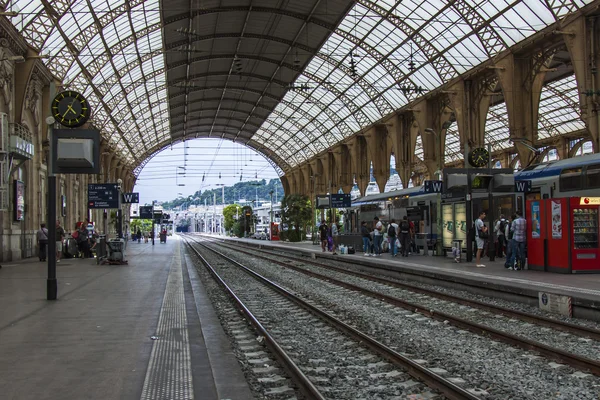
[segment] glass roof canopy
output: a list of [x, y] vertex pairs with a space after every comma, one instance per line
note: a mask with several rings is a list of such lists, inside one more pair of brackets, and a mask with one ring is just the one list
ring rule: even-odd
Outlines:
[[[450, 2], [439, 0], [358, 0], [299, 76], [294, 85], [303, 89], [289, 90], [262, 125], [258, 127], [248, 144], [270, 149], [288, 163], [279, 167], [283, 173], [405, 105], [421, 94], [399, 90], [401, 86], [422, 88], [426, 93], [551, 24], [568, 13], [576, 10], [592, 0], [568, 0], [548, 2], [544, 0], [459, 0]], [[112, 1], [108, 0], [8, 0], [6, 10], [19, 10], [19, 16], [12, 18], [12, 22], [34, 48], [52, 57], [45, 62], [50, 69], [67, 87], [84, 93], [94, 108], [93, 121], [113, 148], [134, 168], [172, 142], [159, 0]], [[540, 117], [540, 138], [584, 128], [578, 114], [578, 99], [574, 76], [546, 85], [542, 94]], [[489, 140], [495, 142], [508, 136], [506, 108], [501, 103], [491, 108], [488, 117]], [[457, 132], [455, 125], [447, 134], [447, 162], [460, 157]], [[559, 92], [561, 100], [548, 99]], [[417, 156], [422, 156], [422, 149], [417, 148]]]

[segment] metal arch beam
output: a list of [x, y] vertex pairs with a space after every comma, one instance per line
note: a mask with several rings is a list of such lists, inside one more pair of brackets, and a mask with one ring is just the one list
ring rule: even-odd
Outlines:
[[[245, 144], [245, 145], [255, 150], [264, 156], [267, 160], [278, 172], [282, 176], [283, 169], [289, 170], [291, 168], [282, 157], [278, 156], [275, 152], [268, 148], [253, 141], [251, 141]], [[178, 138], [168, 143], [160, 143], [153, 147], [144, 159], [134, 170], [135, 175], [138, 176], [141, 171], [148, 162], [158, 153], [170, 145], [172, 145], [183, 141], [183, 138]]]
[[[310, 98], [309, 94], [302, 91], [296, 92], [296, 94], [304, 97], [306, 101], [316, 105], [333, 121], [333, 125], [337, 127], [341, 132], [347, 134], [347, 136], [353, 134], [353, 132], [346, 122], [339, 117], [339, 116], [317, 100]], [[312, 123], [314, 124], [313, 119], [322, 125], [316, 116], [309, 114], [293, 103], [282, 99], [276, 96], [267, 93], [265, 96], [289, 107], [300, 113]], [[228, 90], [251, 93], [259, 96], [263, 93], [259, 90], [242, 87], [231, 87], [226, 90]], [[195, 88], [191, 91], [219, 90], [223, 90], [223, 86], [207, 86]], [[167, 88], [167, 83], [150, 91], [150, 95], [151, 95], [163, 89]], [[339, 141], [343, 140], [343, 138], [339, 138], [329, 129], [325, 127], [324, 128], [328, 133], [334, 137], [334, 140]], [[170, 96], [169, 99], [173, 99], [182, 96], [183, 92]], [[154, 104], [150, 104], [143, 108], [139, 112], [143, 112]], [[138, 103], [133, 103], [134, 107], [140, 104]]]
[[[202, 111], [213, 111], [217, 112], [220, 111], [224, 111], [234, 113], [246, 113], [235, 108], [215, 107], [211, 107], [209, 108], [203, 108]], [[312, 140], [311, 144], [306, 144], [306, 146], [315, 146], [315, 143], [318, 142], [317, 138], [308, 132], [302, 132], [307, 136], [309, 136]], [[272, 121], [268, 121], [282, 130], [288, 131], [291, 135], [292, 132], [283, 127], [283, 125]], [[301, 125], [295, 122], [289, 122], [294, 125], [295, 125], [299, 132], [302, 131]], [[315, 148], [315, 153], [316, 155], [319, 151], [323, 151], [324, 149], [319, 150]], [[246, 124], [255, 126], [259, 128], [259, 126], [251, 124], [250, 121]], [[174, 128], [183, 123], [179, 123], [173, 126]], [[189, 128], [198, 127], [200, 125], [194, 125]], [[216, 112], [213, 119], [216, 120], [216, 116]], [[247, 103], [254, 105], [254, 103], [248, 102]], [[252, 131], [246, 131], [252, 134]], [[240, 120], [234, 119], [238, 122]]]
[[489, 58], [508, 47], [505, 41], [500, 36], [496, 30], [492, 28], [487, 20], [481, 16], [477, 10], [464, 0], [453, 0], [451, 4], [465, 20], [471, 29], [471, 31], [475, 33], [482, 44]]
[[[243, 56], [242, 58], [277, 64], [280, 64], [291, 70], [294, 70], [315, 81], [333, 92], [335, 91], [334, 86], [323, 80], [317, 76], [304, 72], [290, 64], [286, 63], [281, 63], [275, 60], [259, 56]], [[213, 59], [226, 58], [233, 58], [233, 55], [218, 55], [199, 57], [193, 60], [192, 62], [203, 61], [208, 61]], [[179, 63], [175, 65], [169, 66], [169, 69], [178, 67], [183, 64]], [[326, 106], [320, 107], [322, 112], [329, 107]], [[354, 104], [351, 100], [344, 97], [350, 104]], [[177, 83], [182, 80], [175, 80], [171, 82]], [[354, 133], [350, 130], [349, 132], [345, 132], [346, 134], [350, 134]], [[319, 116], [317, 115], [310, 117], [315, 119]], [[282, 101], [278, 98], [274, 98], [278, 101]], [[364, 80], [363, 83], [368, 84]], [[177, 95], [183, 95], [181, 93]]]
[[[103, 31], [99, 26], [100, 22], [94, 10], [90, 0], [86, 0], [88, 6], [92, 15], [92, 19], [98, 27], [98, 34], [100, 38], [105, 50], [112, 68], [114, 72], [114, 75], [118, 77], [118, 81], [121, 89], [123, 92], [125, 89], [121, 82], [121, 77], [117, 68], [114, 63], [113, 58], [113, 54], [104, 36]], [[145, 147], [143, 136], [141, 133], [142, 131], [136, 120], [134, 119], [134, 123], [136, 128], [139, 133], [140, 138]], [[125, 99], [131, 112], [132, 109], [127, 97], [125, 95]]]
[[[79, 50], [75, 46], [63, 29], [58, 24], [58, 20], [56, 20], [56, 15], [54, 15], [54, 10], [48, 0], [41, 0], [42, 3], [48, 15], [55, 18], [56, 28], [67, 45], [71, 54], [78, 54]], [[87, 79], [89, 84], [103, 106], [106, 110], [107, 105], [102, 99], [100, 91], [95, 85], [93, 81], [93, 77], [89, 76], [88, 72], [79, 59], [76, 60], [83, 74]], [[125, 138], [124, 134], [118, 127], [117, 121], [113, 119], [113, 123], [116, 129], [128, 150], [130, 154], [136, 162], [138, 161], [135, 157], [133, 150]]]
[[[130, 4], [130, 0], [126, 0], [125, 3], [127, 11], [129, 17], [128, 19], [134, 40], [134, 44], [138, 60], [140, 65], [144, 64], [143, 63], [142, 58], [138, 44], [139, 37], [133, 26], [132, 15], [131, 16], [132, 10]], [[159, 139], [158, 130], [155, 122], [155, 113], [153, 107], [150, 111], [151, 115], [151, 120], [154, 127], [155, 134], [158, 142]], [[147, 100], [148, 104], [152, 103], [148, 92], [148, 88], [146, 79], [144, 79], [144, 87]], [[142, 73], [145, 76], [143, 69], [141, 69]], [[125, 72], [126, 71], [122, 71], [121, 73]]]
[[[250, 73], [239, 73], [240, 76], [252, 78], [261, 80], [265, 80], [279, 85], [285, 87], [288, 83], [282, 81], [261, 75]], [[206, 73], [196, 74], [190, 77], [190, 80], [213, 76], [220, 76], [227, 75], [229, 72], [221, 71], [216, 71], [214, 72], [210, 72]], [[180, 79], [176, 79], [168, 84], [174, 84], [185, 81]], [[336, 89], [332, 87], [332, 89], [339, 93]], [[335, 138], [335, 140], [343, 140], [341, 139]], [[351, 112], [353, 110], [350, 108]], [[310, 96], [306, 98], [310, 98]]]
[[[334, 125], [343, 133], [348, 133], [349, 136], [353, 133], [351, 129], [344, 120], [341, 119], [337, 114], [326, 108], [324, 104], [315, 99], [311, 99], [309, 94], [302, 91], [295, 93], [304, 97], [306, 101], [316, 105], [330, 118]], [[291, 108], [296, 112], [301, 114], [313, 124], [316, 120], [328, 133], [334, 137], [334, 140], [339, 141], [343, 140], [343, 138], [338, 138], [327, 127], [323, 126], [317, 117], [309, 114], [301, 108], [290, 102], [273, 95], [267, 93], [265, 96]], [[255, 89], [240, 87], [230, 87], [228, 90], [251, 93], [260, 96], [262, 92]], [[223, 90], [223, 86], [208, 86], [204, 87], [196, 88], [191, 91], [219, 90]], [[180, 93], [169, 97], [173, 99], [183, 95]]]
[[[247, 38], [281, 43], [293, 48], [298, 48], [323, 60], [344, 73], [351, 78], [351, 73], [350, 68], [334, 59], [330, 56], [306, 45], [281, 38], [265, 35], [245, 33], [244, 37]], [[386, 115], [394, 111], [394, 107], [390, 104], [380, 91], [370, 82], [365, 79], [353, 79], [353, 81], [360, 86], [363, 90], [377, 105], [382, 111], [382, 115]], [[274, 63], [281, 64], [287, 68], [308, 76], [307, 72], [288, 63], [259, 56], [245, 55], [241, 55], [237, 54], [238, 58], [242, 58]], [[200, 36], [196, 36], [195, 42], [223, 38], [233, 38], [238, 37], [239, 33], [220, 33]], [[233, 58], [235, 55], [212, 54], [209, 56], [198, 57], [191, 59], [191, 63], [216, 58]], [[310, 73], [312, 79], [326, 87], [326, 81]], [[185, 41], [172, 42], [168, 49], [176, 48], [186, 43]], [[184, 62], [169, 64], [168, 69], [174, 68], [187, 64]]]
[[[328, 130], [318, 119], [314, 119], [317, 123], [310, 121], [306, 125], [302, 125], [298, 123], [292, 118], [290, 121], [299, 131], [303, 131], [309, 124], [315, 125], [319, 125], [323, 131]], [[257, 105], [257, 107], [266, 110], [271, 114], [275, 114], [279, 117], [283, 118], [287, 121], [289, 116], [285, 115], [282, 113], [274, 109], [272, 109], [262, 105]], [[255, 106], [255, 103], [247, 100], [227, 98], [228, 101], [233, 101], [239, 103], [251, 105]], [[207, 102], [215, 101], [219, 101], [221, 98], [205, 98], [201, 100]], [[203, 108], [199, 111], [212, 111], [216, 110], [216, 108]], [[175, 115], [171, 115], [172, 118], [176, 118], [185, 115], [184, 113], [179, 113]], [[314, 135], [310, 135], [313, 142], [318, 140]], [[231, 110], [234, 112], [240, 112], [236, 109], [225, 109], [227, 110]], [[300, 109], [297, 109], [298, 112], [307, 114]], [[269, 116], [263, 118], [268, 120]], [[189, 112], [194, 113], [198, 111]], [[268, 123], [271, 123], [270, 119]]]
[[[407, 36], [407, 39], [400, 43], [397, 48], [401, 47], [405, 43], [410, 40], [415, 43], [420, 50], [430, 58], [436, 60], [433, 64], [442, 81], [446, 81], [458, 75], [458, 72], [445, 56], [436, 59], [439, 52], [431, 42], [421, 34], [422, 27], [415, 29], [408, 24], [399, 16], [394, 14], [390, 11], [378, 5], [376, 1], [366, 0], [357, 0], [356, 2], [367, 8], [371, 11], [377, 14], [395, 26]], [[441, 13], [450, 6], [452, 2], [449, 2], [440, 9]]]

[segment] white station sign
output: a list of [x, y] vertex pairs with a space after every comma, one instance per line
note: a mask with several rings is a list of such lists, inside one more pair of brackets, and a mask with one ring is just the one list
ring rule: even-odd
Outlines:
[[600, 205], [600, 197], [581, 197], [580, 200], [580, 205]]

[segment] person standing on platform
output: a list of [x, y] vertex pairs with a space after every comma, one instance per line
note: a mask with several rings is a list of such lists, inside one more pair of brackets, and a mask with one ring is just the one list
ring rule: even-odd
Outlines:
[[48, 242], [48, 231], [45, 224], [40, 224], [40, 228], [37, 232], [36, 236], [38, 244], [39, 252], [39, 260], [42, 261], [46, 261], [47, 248]]
[[475, 222], [475, 235], [477, 247], [476, 263], [476, 267], [481, 268], [485, 267], [485, 265], [481, 264], [481, 255], [483, 251], [486, 240], [488, 236], [488, 229], [485, 225], [483, 221], [486, 217], [486, 213], [482, 211], [479, 215]]
[[399, 228], [400, 234], [401, 252], [403, 257], [408, 257], [411, 244], [411, 231], [410, 224], [408, 220], [407, 216], [404, 216], [400, 224]]
[[138, 243], [141, 243], [142, 234], [140, 228], [139, 229], [138, 227], [136, 236], [138, 240]]
[[[512, 270], [514, 266], [514, 257], [511, 256], [514, 254], [513, 247], [513, 233], [511, 229], [513, 221], [516, 220], [516, 216], [514, 213], [507, 221], [505, 230], [506, 246], [506, 260], [504, 265], [506, 269]], [[512, 258], [512, 264], [510, 263]]]
[[363, 243], [363, 248], [365, 257], [373, 254], [371, 250], [371, 234], [368, 229], [366, 221], [362, 221], [361, 226], [361, 232]]
[[61, 258], [61, 254], [63, 249], [63, 241], [65, 237], [65, 232], [61, 225], [59, 220], [57, 220], [56, 223], [56, 262], [59, 263]]
[[326, 221], [323, 219], [319, 227], [319, 233], [322, 251], [322, 252], [326, 252], [326, 251], [328, 244], [328, 227]]
[[511, 262], [510, 261], [508, 266], [512, 266], [512, 262], [516, 260], [516, 264], [514, 267], [515, 270], [519, 270], [524, 269], [526, 260], [525, 252], [526, 240], [526, 235], [527, 223], [520, 210], [516, 212], [517, 218], [512, 222], [511, 227], [511, 232], [513, 233], [512, 240], [513, 241], [512, 246]]
[[331, 236], [333, 241], [333, 245], [331, 250], [333, 255], [337, 255], [336, 250], [338, 245], [339, 239], [339, 231], [337, 223], [337, 221], [331, 223], [330, 232], [331, 230]]
[[505, 251], [504, 249], [506, 241], [505, 230], [507, 222], [503, 214], [501, 214], [498, 220], [495, 225], [494, 229], [497, 239], [497, 245], [496, 254], [498, 258], [502, 258]]
[[376, 215], [374, 218], [375, 223], [374, 236], [374, 256], [379, 257], [381, 254], [381, 245], [383, 237], [383, 225], [382, 223]]
[[393, 258], [397, 256], [397, 249], [396, 245], [397, 235], [399, 231], [399, 227], [397, 223], [396, 224], [395, 219], [392, 219], [388, 228], [388, 238], [389, 244], [390, 254]]

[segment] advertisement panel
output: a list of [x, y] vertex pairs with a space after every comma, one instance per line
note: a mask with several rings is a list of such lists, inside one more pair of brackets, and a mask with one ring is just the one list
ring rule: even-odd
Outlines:
[[14, 205], [13, 207], [14, 221], [23, 221], [24, 219], [25, 201], [24, 197], [25, 191], [25, 187], [24, 182], [16, 180], [14, 182]]
[[467, 224], [466, 203], [461, 202], [455, 204], [455, 239], [459, 240], [463, 240], [462, 246], [466, 246], [467, 228]]
[[562, 225], [561, 208], [561, 204], [559, 200], [551, 200], [552, 216], [552, 239], [562, 239]]
[[540, 218], [540, 202], [538, 201], [535, 201], [531, 202], [531, 212], [532, 234], [532, 238], [540, 238], [541, 234], [540, 229], [541, 229]]
[[453, 204], [443, 204], [442, 207], [442, 243], [443, 247], [451, 247], [454, 234], [454, 225], [453, 208]]

